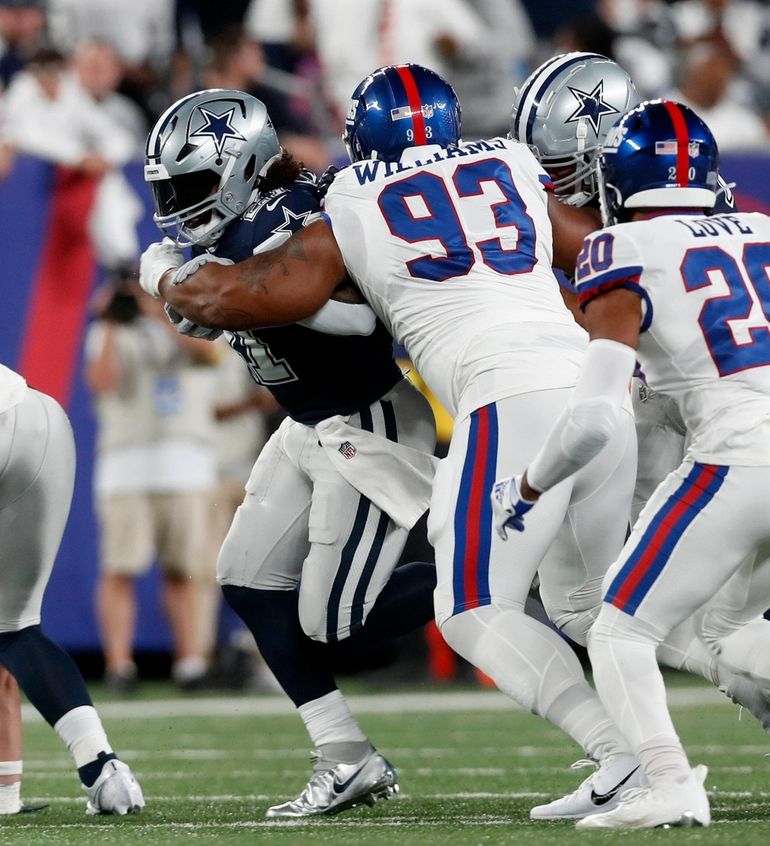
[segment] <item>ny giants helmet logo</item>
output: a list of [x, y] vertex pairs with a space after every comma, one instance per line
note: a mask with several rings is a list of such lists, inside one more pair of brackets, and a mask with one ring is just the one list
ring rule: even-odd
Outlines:
[[421, 114], [423, 118], [428, 119], [432, 118], [434, 114], [434, 108], [433, 104], [422, 104], [419, 110], [413, 109], [410, 105], [392, 109], [390, 111], [391, 120], [395, 121], [405, 119], [409, 119], [417, 114]]
[[603, 99], [603, 91], [604, 81], [600, 80], [591, 92], [587, 92], [568, 86], [569, 90], [578, 101], [578, 105], [574, 112], [566, 119], [566, 123], [576, 122], [581, 118], [586, 118], [593, 128], [597, 136], [599, 136], [602, 118], [606, 115], [619, 114], [619, 110], [614, 107]]
[[198, 110], [200, 114], [207, 123], [188, 135], [189, 139], [209, 137], [214, 141], [218, 157], [222, 155], [225, 143], [228, 138], [245, 141], [245, 137], [233, 126], [231, 122], [234, 116], [235, 109], [234, 107], [220, 114], [214, 113], [201, 106]]

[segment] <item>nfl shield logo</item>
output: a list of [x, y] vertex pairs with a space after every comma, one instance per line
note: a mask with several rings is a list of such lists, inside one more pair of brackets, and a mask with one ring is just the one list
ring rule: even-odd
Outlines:
[[357, 453], [357, 451], [353, 444], [352, 445], [349, 441], [345, 441], [339, 446], [338, 450], [346, 459], [350, 459], [354, 457]]

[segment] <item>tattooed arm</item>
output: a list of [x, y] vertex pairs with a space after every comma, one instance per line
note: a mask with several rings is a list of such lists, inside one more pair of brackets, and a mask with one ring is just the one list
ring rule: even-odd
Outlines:
[[180, 285], [172, 285], [173, 273], [166, 274], [159, 284], [161, 296], [182, 315], [192, 321], [206, 327], [235, 330], [290, 324], [314, 314], [335, 292], [338, 287], [348, 284], [344, 262], [331, 230], [325, 222], [319, 221], [299, 231], [277, 249], [258, 254], [234, 265], [205, 264]]

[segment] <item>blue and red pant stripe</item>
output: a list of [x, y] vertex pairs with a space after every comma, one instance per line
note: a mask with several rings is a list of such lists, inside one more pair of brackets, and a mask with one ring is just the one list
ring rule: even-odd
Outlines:
[[490, 404], [474, 411], [470, 417], [470, 427], [467, 450], [462, 472], [454, 516], [454, 538], [453, 583], [454, 601], [453, 614], [472, 608], [490, 604], [489, 572], [492, 535], [492, 514], [489, 496], [496, 476], [498, 441], [498, 422], [496, 405]]
[[626, 562], [613, 580], [604, 599], [626, 613], [633, 615], [664, 569], [680, 538], [701, 512], [711, 501], [720, 488], [728, 472], [729, 467], [695, 463], [688, 475], [657, 512]]

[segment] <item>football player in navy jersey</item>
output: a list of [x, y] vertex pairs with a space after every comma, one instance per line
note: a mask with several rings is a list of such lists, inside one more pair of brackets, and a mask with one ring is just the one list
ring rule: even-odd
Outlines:
[[[341, 641], [365, 644], [411, 631], [433, 617], [434, 566], [417, 562], [395, 569], [409, 530], [427, 508], [434, 468], [435, 424], [429, 404], [402, 374], [393, 359], [391, 337], [350, 285], [344, 283], [326, 306], [303, 322], [269, 329], [226, 331], [228, 341], [244, 360], [256, 382], [270, 389], [288, 415], [261, 453], [220, 554], [217, 577], [227, 600], [252, 632], [263, 657], [299, 711], [316, 750], [313, 775], [298, 798], [267, 809], [270, 819], [334, 813], [393, 795], [398, 789], [394, 767], [370, 744], [336, 686], [327, 659]], [[142, 258], [142, 284], [184, 261], [179, 247], [193, 246], [193, 266], [208, 261], [232, 263], [277, 246], [321, 215], [314, 176], [282, 150], [263, 103], [240, 91], [216, 89], [192, 94], [168, 108], [148, 137], [145, 176], [154, 194], [158, 227], [173, 237], [151, 247]], [[166, 306], [179, 332], [212, 338], [217, 335], [191, 323]]]
[[[534, 575], [538, 572], [551, 614], [565, 632], [586, 632], [604, 571], [624, 541], [625, 525], [607, 518], [629, 503], [635, 465], [635, 441], [630, 411], [623, 434], [575, 488], [564, 488], [541, 523], [537, 541], [505, 546], [493, 532], [492, 507], [484, 494], [498, 467], [521, 463], [536, 447], [547, 422], [560, 414], [587, 340], [565, 308], [550, 267], [574, 265], [582, 235], [595, 229], [593, 217], [555, 201], [544, 189], [550, 181], [526, 147], [503, 138], [463, 143], [460, 138], [460, 108], [452, 87], [431, 70], [418, 65], [396, 65], [374, 71], [355, 89], [344, 134], [352, 164], [337, 175], [324, 200], [324, 220], [309, 224], [277, 248], [227, 267], [194, 259], [184, 267], [159, 253], [143, 286], [173, 305], [185, 318], [210, 327], [247, 329], [256, 325], [276, 327], [313, 316], [333, 298], [348, 272], [371, 307], [406, 349], [431, 390], [455, 418], [451, 442], [434, 482], [428, 528], [437, 559], [436, 620], [449, 645], [490, 677], [519, 704], [565, 730], [600, 767], [592, 786], [606, 809], [622, 789], [634, 787], [638, 765], [585, 678], [573, 651], [553, 629], [525, 615], [524, 605]], [[588, 795], [572, 816], [595, 811]], [[544, 554], [554, 544], [562, 552], [545, 563]]]

